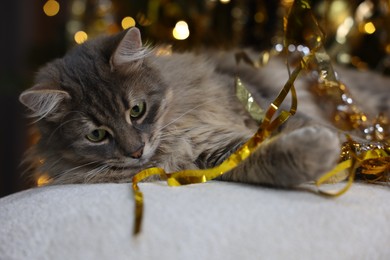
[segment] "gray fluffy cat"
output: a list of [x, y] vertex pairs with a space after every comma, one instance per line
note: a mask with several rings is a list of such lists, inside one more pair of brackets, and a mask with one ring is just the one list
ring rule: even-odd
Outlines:
[[[157, 56], [152, 50], [142, 47], [140, 32], [136, 27], [116, 35], [95, 39], [75, 48], [64, 57], [47, 64], [37, 75], [35, 85], [21, 94], [20, 101], [32, 111], [31, 117], [36, 118], [41, 139], [30, 151], [26, 160], [36, 172], [47, 172], [55, 183], [127, 182], [140, 170], [150, 167], [160, 167], [169, 172], [188, 169], [212, 167], [220, 163], [253, 135], [258, 126], [249, 116], [235, 96], [233, 80], [237, 68], [232, 54], [214, 55], [173, 54], [168, 56]], [[335, 166], [339, 158], [341, 135], [330, 127], [325, 127], [326, 122], [319, 106], [301, 81], [298, 87], [299, 113], [290, 119], [277, 134], [237, 168], [221, 177], [225, 180], [287, 187], [314, 180]], [[247, 86], [253, 91], [261, 106], [266, 108], [276, 96], [288, 77], [285, 67], [277, 59], [262, 69], [256, 70], [247, 65], [239, 65], [238, 73]], [[363, 104], [364, 111], [375, 113], [380, 109], [388, 113], [390, 100], [385, 87], [389, 80], [376, 77], [380, 86], [377, 91], [362, 89], [354, 95], [370, 101]]]

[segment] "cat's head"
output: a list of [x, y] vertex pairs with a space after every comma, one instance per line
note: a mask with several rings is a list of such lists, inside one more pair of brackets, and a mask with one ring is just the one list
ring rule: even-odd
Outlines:
[[161, 119], [165, 109], [167, 87], [161, 79], [157, 70], [147, 60], [148, 52], [147, 47], [143, 49], [139, 29], [132, 28], [127, 31], [114, 36], [100, 38], [88, 42], [73, 49], [61, 59], [53, 61], [40, 70], [37, 76], [35, 85], [20, 95], [20, 100], [31, 112], [31, 116], [36, 118], [41, 134], [41, 140], [38, 146], [42, 153], [57, 156], [59, 161], [75, 162], [75, 167], [85, 165], [105, 165], [112, 168], [124, 169], [139, 166], [152, 157], [159, 143], [159, 134], [157, 129], [162, 125]]

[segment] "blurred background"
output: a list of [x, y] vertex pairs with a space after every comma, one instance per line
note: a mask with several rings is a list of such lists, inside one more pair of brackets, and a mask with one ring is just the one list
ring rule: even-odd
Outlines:
[[[260, 50], [280, 49], [283, 42], [283, 17], [287, 14], [293, 0], [142, 0], [20, 0], [16, 1], [2, 1], [0, 11], [1, 26], [0, 55], [0, 120], [1, 124], [0, 141], [0, 197], [34, 186], [35, 184], [22, 175], [23, 169], [19, 165], [22, 160], [24, 152], [34, 140], [29, 134], [29, 122], [25, 117], [25, 111], [18, 101], [19, 93], [32, 85], [34, 74], [40, 66], [54, 58], [62, 56], [68, 49], [100, 34], [111, 34], [133, 26], [140, 28], [144, 39], [150, 44], [163, 43], [171, 45], [174, 50], [187, 50], [203, 47], [226, 49], [234, 47], [250, 47]], [[334, 62], [362, 70], [370, 69], [386, 75], [390, 75], [390, 0], [364, 0], [360, 1], [346, 0], [311, 1], [316, 16], [327, 36], [326, 47]]]

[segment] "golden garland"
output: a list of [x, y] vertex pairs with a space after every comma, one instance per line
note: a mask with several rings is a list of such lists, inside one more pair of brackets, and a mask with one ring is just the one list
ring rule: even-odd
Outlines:
[[349, 188], [356, 175], [365, 180], [387, 182], [389, 181], [390, 158], [389, 133], [389, 119], [383, 114], [379, 114], [376, 119], [370, 121], [367, 115], [357, 107], [347, 87], [342, 83], [338, 81], [336, 75], [332, 66], [331, 59], [323, 46], [324, 36], [312, 12], [310, 1], [300, 0], [293, 3], [290, 13], [285, 21], [285, 28], [286, 34], [285, 41], [285, 45], [298, 43], [307, 45], [312, 51], [313, 58], [310, 61], [310, 67], [317, 72], [318, 78], [313, 87], [313, 92], [323, 101], [327, 101], [334, 110], [332, 113], [332, 120], [335, 126], [342, 131], [350, 131], [364, 139], [364, 142], [357, 142], [348, 136], [348, 141], [342, 145], [340, 160], [341, 162], [331, 171], [323, 176], [316, 182], [317, 186], [335, 179], [343, 178], [345, 171], [348, 171], [346, 175], [348, 181], [345, 188], [336, 192], [330, 192], [320, 191], [320, 193], [333, 196], [342, 194]]

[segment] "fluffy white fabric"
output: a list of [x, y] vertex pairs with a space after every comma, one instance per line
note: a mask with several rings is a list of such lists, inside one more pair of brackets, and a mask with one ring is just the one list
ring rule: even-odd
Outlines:
[[163, 183], [141, 183], [140, 188], [144, 193], [145, 203], [144, 220], [142, 233], [137, 237], [132, 236], [133, 216], [133, 198], [130, 184], [107, 184], [55, 186], [28, 190], [0, 199], [0, 258], [9, 260], [18, 259], [389, 259], [390, 253], [390, 191], [390, 187], [355, 183], [346, 194], [338, 198], [325, 198], [312, 193], [300, 190], [280, 190], [234, 183], [216, 182], [178, 187], [169, 187]]

